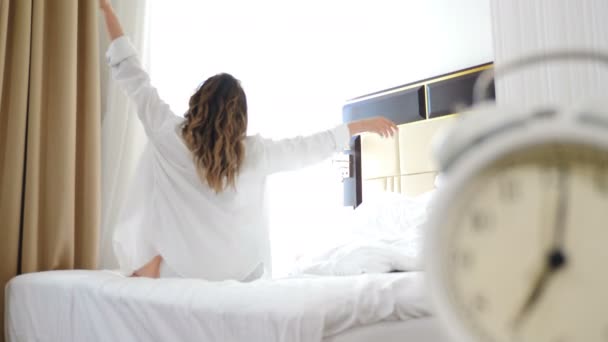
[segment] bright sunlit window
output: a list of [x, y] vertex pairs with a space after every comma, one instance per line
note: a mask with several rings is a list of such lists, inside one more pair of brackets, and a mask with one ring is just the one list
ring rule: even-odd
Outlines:
[[[415, 1], [403, 0], [396, 1], [378, 0], [371, 1], [321, 0], [295, 1], [264, 0], [198, 1], [187, 0], [151, 1], [150, 59], [152, 79], [162, 96], [177, 113], [185, 113], [189, 97], [200, 83], [216, 73], [227, 72], [241, 80], [248, 97], [249, 109], [249, 133], [274, 138], [293, 136], [330, 128], [340, 123], [344, 102], [349, 98], [486, 62], [492, 60], [491, 51], [477, 51], [482, 47], [492, 47], [489, 16], [477, 0], [468, 0], [455, 2], [442, 0]], [[274, 273], [278, 275], [286, 273], [295, 257], [316, 245], [329, 242], [337, 232], [331, 230], [347, 208], [342, 207], [342, 185], [329, 162], [299, 171], [273, 177], [268, 186], [271, 215]]]

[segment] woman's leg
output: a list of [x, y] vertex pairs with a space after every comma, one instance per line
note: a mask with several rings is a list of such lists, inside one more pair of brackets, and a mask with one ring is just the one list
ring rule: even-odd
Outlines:
[[163, 259], [160, 255], [157, 255], [146, 264], [134, 272], [132, 276], [138, 277], [142, 277], [159, 278], [160, 276], [160, 265]]

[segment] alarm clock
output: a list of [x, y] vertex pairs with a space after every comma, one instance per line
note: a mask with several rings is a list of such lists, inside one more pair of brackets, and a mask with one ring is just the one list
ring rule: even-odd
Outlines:
[[608, 189], [608, 103], [594, 105], [583, 105], [568, 107], [547, 107], [530, 110], [482, 105], [462, 114], [457, 122], [435, 140], [434, 153], [442, 174], [442, 186], [438, 188], [427, 223], [424, 254], [427, 278], [436, 313], [457, 341], [534, 342], [608, 342]]

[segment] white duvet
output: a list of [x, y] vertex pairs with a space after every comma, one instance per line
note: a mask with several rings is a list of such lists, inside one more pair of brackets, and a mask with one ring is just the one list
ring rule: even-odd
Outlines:
[[301, 255], [295, 264], [291, 274], [342, 275], [353, 275], [367, 273], [385, 273], [393, 271], [422, 271], [422, 248], [424, 233], [424, 228], [434, 190], [415, 197], [406, 196], [401, 194], [388, 192], [377, 194], [377, 197], [366, 201], [358, 207], [348, 219], [343, 223], [342, 234], [337, 244], [311, 253]]
[[9, 341], [200, 341], [291, 341], [321, 341], [323, 337], [335, 335], [354, 327], [389, 320], [405, 320], [429, 315], [429, 305], [423, 290], [422, 273], [369, 274], [345, 277], [310, 277], [261, 280], [250, 283], [241, 283], [233, 281], [209, 282], [201, 280], [129, 278], [108, 271], [57, 271], [24, 275], [12, 280], [7, 287], [7, 330]]

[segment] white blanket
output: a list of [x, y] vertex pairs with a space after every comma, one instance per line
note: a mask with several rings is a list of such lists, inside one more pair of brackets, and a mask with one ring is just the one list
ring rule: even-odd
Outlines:
[[418, 243], [413, 242], [409, 239], [378, 239], [376, 240], [364, 240], [354, 241], [332, 248], [325, 252], [311, 257], [301, 257], [296, 263], [291, 274], [332, 275], [344, 276], [371, 273], [387, 273], [397, 271], [418, 271], [422, 270]]
[[[340, 275], [355, 275], [365, 273], [384, 273], [392, 271], [422, 271], [422, 258], [421, 254], [424, 234], [424, 228], [434, 190], [415, 197], [389, 192], [375, 194], [376, 197], [366, 201], [357, 208], [343, 223], [339, 228], [342, 233], [334, 245], [300, 255], [293, 268], [291, 274]], [[337, 231], [336, 226], [327, 229]]]
[[372, 274], [346, 277], [323, 277], [289, 278], [241, 283], [233, 281], [215, 282], [187, 279], [163, 279], [129, 278], [107, 271], [57, 271], [24, 275], [12, 280], [7, 287], [7, 331], [10, 342], [27, 341], [259, 341], [267, 342], [276, 341], [321, 341], [323, 337], [335, 335], [352, 327], [390, 320], [405, 320], [429, 315], [429, 306], [424, 292], [421, 273]]

